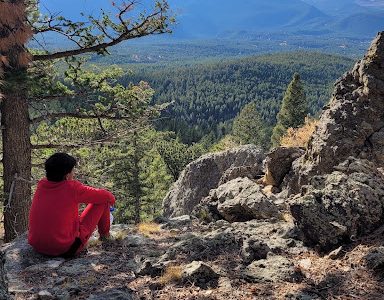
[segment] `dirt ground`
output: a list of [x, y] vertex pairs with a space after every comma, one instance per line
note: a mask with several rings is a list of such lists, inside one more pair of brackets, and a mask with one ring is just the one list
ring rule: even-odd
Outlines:
[[[174, 234], [165, 230], [146, 234], [154, 243], [152, 249], [132, 249], [117, 240], [107, 246], [96, 243], [90, 245], [86, 255], [91, 260], [96, 259], [92, 270], [82, 274], [78, 274], [68, 277], [62, 277], [59, 272], [26, 272], [22, 274], [25, 280], [35, 291], [44, 289], [49, 282], [56, 281], [57, 288], [68, 289], [73, 288], [77, 289], [70, 299], [87, 299], [90, 294], [99, 292], [104, 290], [124, 287], [129, 289], [141, 300], [151, 299], [168, 300], [174, 299], [187, 300], [210, 300], [219, 299], [228, 300], [275, 299], [279, 300], [298, 299], [356, 299], [367, 300], [384, 299], [384, 257], [382, 265], [378, 264], [374, 270], [368, 268], [366, 257], [384, 244], [384, 226], [368, 236], [343, 247], [333, 259], [327, 255], [320, 255], [314, 251], [291, 257], [304, 276], [303, 281], [296, 283], [251, 283], [241, 277], [238, 269], [240, 258], [239, 254], [233, 253], [220, 256], [209, 262], [213, 267], [226, 268], [229, 280], [220, 279], [216, 287], [203, 289], [190, 282], [181, 282], [177, 275], [164, 280], [164, 275], [156, 277], [144, 276], [136, 276], [129, 262], [138, 254], [143, 255], [147, 251], [163, 251], [168, 248]], [[16, 300], [36, 299], [31, 293], [23, 295], [16, 296]], [[182, 266], [184, 262], [180, 259], [172, 264]]]

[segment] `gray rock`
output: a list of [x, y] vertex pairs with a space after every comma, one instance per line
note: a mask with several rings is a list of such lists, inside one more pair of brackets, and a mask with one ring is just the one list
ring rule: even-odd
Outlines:
[[203, 236], [191, 234], [187, 235], [183, 240], [176, 243], [169, 248], [159, 261], [162, 262], [175, 259], [179, 255], [186, 255], [189, 261], [200, 260], [216, 257], [223, 253], [227, 253], [233, 251], [239, 251], [241, 246], [239, 245], [241, 244], [237, 237], [233, 233], [219, 230], [217, 230]]
[[269, 248], [271, 253], [280, 254], [288, 253], [293, 254], [298, 254], [306, 252], [307, 248], [303, 246], [301, 241], [296, 240], [292, 232], [296, 231], [293, 223], [280, 220], [275, 222], [259, 220], [253, 220], [246, 222], [240, 222], [232, 223], [233, 229], [233, 233], [236, 236], [242, 237], [245, 242], [248, 239], [257, 241], [258, 240], [262, 241]]
[[183, 281], [193, 283], [197, 286], [204, 288], [209, 287], [216, 287], [218, 283], [218, 278], [220, 277], [210, 266], [205, 263], [201, 261], [194, 261], [184, 267], [182, 273], [182, 277]]
[[28, 266], [30, 267], [25, 268], [26, 271], [36, 272], [47, 271], [51, 269], [56, 269], [66, 260], [63, 258], [58, 258], [54, 259], [51, 259], [41, 263], [34, 265]]
[[128, 288], [122, 287], [123, 288], [114, 289], [110, 289], [100, 293], [96, 294], [91, 294], [88, 298], [88, 300], [106, 300], [104, 299], [113, 300], [135, 300], [132, 290]]
[[[383, 127], [380, 131], [376, 132], [371, 136], [369, 140], [372, 146], [372, 156], [375, 162], [384, 162], [384, 129]], [[383, 166], [383, 164], [379, 164], [382, 166]]]
[[68, 291], [64, 290], [62, 290], [56, 293], [55, 294], [56, 299], [59, 300], [69, 300], [71, 299], [71, 295]]
[[70, 278], [66, 278], [61, 284], [55, 287], [52, 291], [56, 298], [59, 299], [65, 300], [70, 299], [74, 299], [82, 290], [84, 288], [79, 286], [77, 281], [73, 281], [67, 280]]
[[164, 265], [160, 264], [155, 264], [151, 261], [147, 259], [145, 261], [139, 262], [135, 272], [135, 274], [141, 276], [145, 276], [147, 275], [153, 277], [160, 276], [164, 270]]
[[230, 227], [230, 222], [229, 222], [225, 220], [218, 220], [215, 222], [215, 226], [219, 228], [225, 228], [225, 229], [229, 227]]
[[183, 215], [181, 216], [167, 219], [161, 226], [161, 228], [166, 229], [181, 228], [187, 225], [188, 226], [191, 224], [192, 220], [190, 215]]
[[204, 155], [197, 160], [190, 163], [181, 174], [179, 178], [168, 193], [163, 202], [163, 206], [164, 216], [169, 217], [174, 217], [191, 213], [193, 209], [204, 197], [208, 196], [210, 190], [218, 187], [221, 178], [228, 169], [244, 166], [253, 166], [253, 174], [262, 174], [262, 163], [264, 156], [262, 150], [252, 145], [247, 145], [233, 149], [218, 153]]
[[373, 162], [379, 167], [384, 165], [383, 147], [384, 109], [384, 32], [380, 32], [374, 40], [364, 58], [355, 64], [352, 70], [347, 73], [336, 83], [334, 92], [328, 108], [323, 112], [316, 130], [310, 140], [305, 154], [293, 164], [292, 178], [288, 183], [289, 191], [294, 194], [300, 192], [301, 186], [307, 184], [312, 176], [331, 173], [334, 166], [344, 161], [350, 156], [367, 159]]
[[254, 237], [250, 237], [243, 242], [242, 250], [241, 251], [241, 255], [243, 259], [246, 264], [253, 262], [255, 260], [266, 259], [268, 254], [271, 250], [266, 243], [265, 243], [261, 240]]
[[255, 173], [255, 168], [254, 164], [249, 166], [245, 166], [233, 167], [225, 171], [221, 178], [219, 182], [219, 186], [227, 182], [237, 178], [244, 177], [255, 180], [260, 178], [260, 176], [261, 176], [259, 172]]
[[41, 290], [43, 291], [38, 292], [37, 297], [38, 295], [38, 299], [43, 300], [52, 300], [56, 298], [50, 293], [50, 292], [46, 290]]
[[151, 243], [150, 239], [147, 238], [142, 235], [128, 235], [128, 236], [124, 238], [122, 242], [123, 244], [124, 245], [128, 247], [139, 247], [150, 244]]
[[277, 206], [273, 202], [273, 196], [269, 197], [263, 193], [261, 186], [246, 178], [237, 178], [222, 185], [217, 188], [215, 193], [216, 195], [218, 204], [217, 209], [224, 219], [230, 222], [239, 221], [246, 221], [254, 219], [268, 219], [274, 217], [279, 217], [280, 214]]
[[12, 242], [7, 244], [3, 245], [2, 250], [5, 254], [4, 255], [5, 262], [4, 263], [4, 271], [6, 275], [6, 280], [8, 284], [8, 291], [11, 293], [25, 293], [31, 290], [30, 286], [27, 285], [19, 276], [20, 272], [26, 268], [34, 265], [38, 265], [44, 263], [51, 258], [41, 255], [34, 251], [32, 247], [28, 244], [27, 239], [27, 233], [21, 235]]
[[0, 299], [8, 300], [9, 299], [8, 288], [6, 278], [6, 272], [4, 267], [5, 261], [5, 255], [3, 251], [0, 251]]
[[252, 263], [245, 269], [244, 274], [249, 281], [254, 282], [271, 282], [275, 283], [280, 282], [300, 282], [303, 276], [294, 265], [292, 261], [291, 261], [285, 257], [276, 255], [271, 255], [266, 259], [255, 261]]
[[327, 255], [327, 258], [335, 260], [336, 259], [338, 259], [342, 257], [344, 253], [343, 252], [343, 246], [341, 246], [332, 251]]
[[265, 167], [265, 171], [264, 184], [279, 187], [283, 181], [285, 177], [291, 170], [292, 166], [292, 162], [297, 159], [303, 155], [305, 151], [301, 148], [295, 147], [277, 147], [267, 154], [264, 163]]
[[241, 221], [239, 222], [255, 219], [262, 219], [279, 218], [280, 214], [278, 204], [276, 204], [277, 199], [273, 194], [265, 193], [261, 186], [248, 178], [237, 178], [219, 186], [217, 189], [211, 190], [208, 196], [201, 201], [201, 203], [196, 206], [192, 214], [201, 221], [209, 223], [223, 219], [230, 222]]
[[290, 202], [290, 209], [298, 227], [301, 231], [303, 235], [303, 239], [311, 246], [317, 245], [324, 251], [330, 250], [352, 239], [370, 232], [381, 224], [384, 211], [384, 176], [377, 169], [374, 164], [366, 160], [362, 160], [353, 158], [349, 159], [337, 166], [335, 171], [330, 174], [321, 176], [316, 176], [311, 179], [310, 184], [303, 189], [303, 195], [299, 195], [293, 198]]
[[91, 265], [88, 261], [81, 258], [76, 258], [78, 259], [73, 259], [66, 262], [62, 265], [58, 271], [61, 274], [67, 276], [71, 276], [83, 274], [88, 272], [92, 270], [92, 266]]
[[382, 270], [384, 267], [384, 249], [383, 245], [372, 250], [364, 257], [366, 264], [369, 269], [376, 270]]

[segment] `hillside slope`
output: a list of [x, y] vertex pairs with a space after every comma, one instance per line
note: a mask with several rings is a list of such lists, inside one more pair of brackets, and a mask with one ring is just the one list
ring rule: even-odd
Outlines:
[[245, 104], [255, 101], [264, 119], [270, 124], [274, 124], [276, 115], [279, 109], [283, 94], [294, 73], [298, 72], [303, 79], [312, 114], [316, 114], [329, 99], [333, 82], [339, 77], [352, 65], [353, 61], [346, 58], [316, 53], [304, 52], [272, 54], [218, 62], [195, 64], [185, 66], [155, 67], [134, 68], [134, 75], [126, 75], [125, 83], [143, 80], [149, 82], [156, 92], [154, 99], [155, 103], [173, 102], [172, 106], [162, 115], [168, 119], [162, 121], [159, 127], [177, 132], [188, 142], [195, 141], [211, 131], [220, 134]]

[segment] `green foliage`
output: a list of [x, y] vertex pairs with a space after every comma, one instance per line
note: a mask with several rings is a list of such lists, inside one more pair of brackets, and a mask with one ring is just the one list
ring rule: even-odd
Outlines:
[[[78, 179], [90, 185], [104, 187], [109, 189], [117, 196], [116, 213], [116, 222], [139, 222], [141, 218], [150, 218], [160, 214], [161, 202], [171, 183], [171, 177], [167, 172], [166, 167], [155, 146], [159, 137], [157, 133], [149, 127], [150, 118], [158, 114], [158, 108], [148, 106], [153, 92], [147, 83], [142, 82], [137, 85], [124, 86], [118, 83], [118, 78], [122, 73], [120, 69], [114, 67], [109, 69], [100, 70], [96, 73], [75, 68], [68, 70], [65, 82], [71, 96], [68, 102], [63, 105], [59, 103], [43, 105], [44, 101], [35, 103], [33, 111], [35, 116], [35, 124], [30, 142], [37, 148], [34, 152], [34, 163], [37, 167], [32, 170], [35, 178], [43, 176], [42, 163], [48, 156], [57, 151], [69, 152], [79, 159], [78, 174]], [[49, 121], [45, 119], [49, 116], [54, 116]]]
[[284, 95], [281, 108], [277, 116], [278, 123], [280, 123], [286, 128], [293, 127], [291, 128], [296, 128], [303, 124], [306, 117], [308, 113], [308, 105], [305, 94], [303, 85], [300, 79], [299, 74], [295, 73], [293, 78], [288, 87]]
[[234, 148], [240, 145], [236, 138], [231, 135], [226, 135], [217, 142], [210, 147], [209, 152], [218, 152]]
[[254, 144], [259, 146], [264, 149], [269, 149], [270, 133], [270, 128], [262, 119], [259, 113], [255, 102], [250, 102], [252, 103], [246, 104], [234, 120], [233, 124], [233, 128], [232, 135], [242, 144]]
[[280, 145], [280, 141], [282, 137], [283, 137], [287, 130], [282, 124], [278, 123], [273, 129], [271, 139], [271, 143], [273, 147]]
[[184, 144], [178, 139], [171, 139], [167, 140], [162, 140], [157, 143], [157, 148], [175, 182], [177, 180], [181, 172], [186, 166], [187, 164], [201, 156], [205, 151], [201, 144], [197, 144], [189, 145]]
[[205, 61], [197, 64], [182, 66], [175, 64], [167, 67], [146, 65], [145, 67], [136, 66], [133, 74], [127, 74], [122, 82], [139, 82], [143, 80], [149, 83], [156, 91], [153, 98], [153, 103], [173, 103], [167, 109], [162, 112], [162, 120], [156, 124], [156, 129], [174, 131], [181, 139], [185, 143], [191, 144], [198, 141], [206, 134], [213, 133], [217, 141], [230, 132], [232, 121], [245, 104], [255, 101], [260, 115], [269, 126], [273, 126], [276, 122], [276, 117], [280, 107], [284, 92], [294, 73], [299, 71], [305, 84], [305, 91], [308, 101], [310, 114], [315, 115], [329, 99], [334, 81], [353, 64], [353, 60], [324, 54], [305, 52], [297, 52], [249, 57], [235, 60], [215, 61]]
[[305, 95], [303, 83], [301, 81], [299, 74], [295, 73], [291, 81], [286, 90], [282, 103], [281, 108], [277, 116], [277, 123], [273, 132], [272, 138], [271, 138], [273, 146], [277, 146], [280, 144], [280, 140], [288, 128], [297, 128], [305, 123], [305, 118], [308, 114], [308, 103]]

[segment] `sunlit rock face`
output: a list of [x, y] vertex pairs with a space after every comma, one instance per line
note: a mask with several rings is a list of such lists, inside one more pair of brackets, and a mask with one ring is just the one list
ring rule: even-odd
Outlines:
[[369, 160], [379, 167], [384, 167], [384, 152], [383, 148], [384, 126], [384, 32], [380, 32], [372, 43], [364, 58], [356, 63], [352, 70], [346, 73], [341, 79], [336, 82], [334, 92], [329, 104], [325, 107], [316, 130], [309, 143], [307, 151], [301, 158], [294, 162], [292, 176], [288, 186], [291, 194], [298, 193], [302, 185], [308, 183], [308, 179], [313, 176], [332, 172], [333, 168], [350, 156]]
[[261, 176], [263, 172], [263, 161], [265, 156], [262, 150], [253, 145], [245, 145], [237, 148], [217, 153], [207, 154], [189, 164], [183, 171], [178, 179], [168, 193], [163, 202], [164, 217], [175, 217], [191, 213], [194, 208], [204, 197], [208, 196], [211, 189], [217, 188], [219, 184], [233, 177], [246, 177], [254, 179]]

